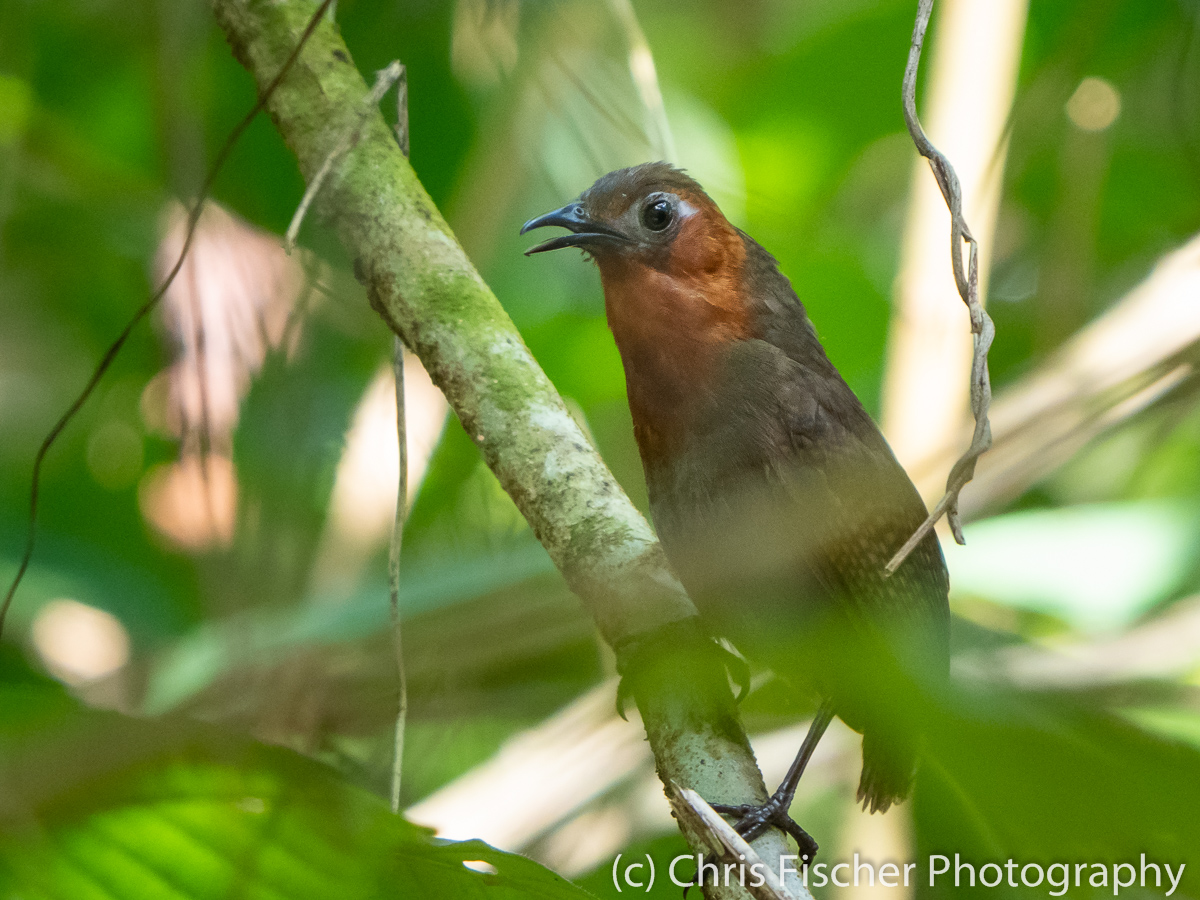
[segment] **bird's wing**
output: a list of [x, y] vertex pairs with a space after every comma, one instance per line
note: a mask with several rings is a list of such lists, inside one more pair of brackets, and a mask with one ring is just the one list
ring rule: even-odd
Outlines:
[[770, 253], [743, 233], [747, 253], [743, 289], [754, 305], [754, 318], [762, 339], [748, 342], [742, 352], [751, 366], [767, 370], [761, 383], [771, 385], [784, 432], [774, 439], [782, 445], [772, 458], [785, 459], [778, 477], [815, 495], [805, 501], [824, 515], [818, 552], [812, 561], [815, 572], [828, 590], [854, 598], [852, 602], [875, 614], [880, 606], [899, 615], [908, 614], [948, 624], [948, 580], [937, 536], [929, 535], [891, 578], [884, 577], [884, 566], [928, 514], [922, 500], [872, 419], [829, 360], [802, 303]]
[[920, 497], [871, 418], [817, 345], [819, 357], [807, 353], [803, 363], [766, 341], [749, 341], [740, 349], [738, 368], [749, 367], [746, 378], [770, 387], [780, 429], [766, 438], [776, 446], [767, 447], [768, 477], [783, 486], [790, 500], [806, 566], [825, 592], [873, 624], [922, 635], [920, 655], [945, 659], [948, 627], [948, 580], [940, 547], [934, 534], [926, 538], [897, 572], [887, 578], [884, 565], [924, 519], [927, 511]]

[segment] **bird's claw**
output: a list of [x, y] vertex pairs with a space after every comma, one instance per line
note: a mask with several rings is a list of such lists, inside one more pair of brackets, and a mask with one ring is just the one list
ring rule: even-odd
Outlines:
[[616, 712], [623, 721], [628, 721], [625, 711], [626, 705], [626, 701], [632, 697], [633, 693], [631, 688], [627, 683], [626, 678], [622, 677], [618, 682], [615, 703]]
[[744, 804], [738, 805], [712, 804], [712, 808], [720, 814], [734, 818], [733, 827], [745, 841], [750, 842], [761, 836], [770, 826], [778, 827], [796, 841], [803, 862], [811, 865], [820, 846], [803, 828], [790, 817], [788, 809], [791, 803], [777, 794], [761, 805]]

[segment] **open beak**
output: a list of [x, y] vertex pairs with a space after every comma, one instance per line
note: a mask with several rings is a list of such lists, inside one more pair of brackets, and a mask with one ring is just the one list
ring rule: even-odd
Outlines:
[[526, 222], [519, 233], [524, 234], [534, 229], [547, 226], [558, 226], [566, 228], [572, 233], [550, 239], [525, 251], [527, 255], [568, 247], [585, 247], [597, 241], [609, 240], [616, 241], [627, 241], [625, 237], [607, 226], [588, 217], [582, 204], [576, 202]]

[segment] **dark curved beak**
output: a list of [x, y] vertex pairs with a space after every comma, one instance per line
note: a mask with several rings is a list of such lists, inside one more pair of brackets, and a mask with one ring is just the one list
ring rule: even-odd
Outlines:
[[586, 247], [596, 242], [605, 240], [624, 241], [629, 240], [613, 229], [588, 217], [582, 203], [575, 202], [526, 222], [519, 233], [524, 234], [534, 229], [547, 226], [558, 226], [566, 228], [572, 233], [548, 240], [525, 251], [526, 255], [569, 247]]

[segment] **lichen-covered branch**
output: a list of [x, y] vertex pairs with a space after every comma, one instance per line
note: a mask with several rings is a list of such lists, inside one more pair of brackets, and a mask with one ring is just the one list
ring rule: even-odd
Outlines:
[[[469, 261], [413, 172], [378, 113], [357, 124], [367, 89], [332, 23], [323, 23], [267, 106], [269, 113], [298, 160], [304, 178], [312, 180], [347, 131], [362, 128], [357, 141], [327, 180], [316, 204], [343, 240], [375, 308], [423, 362], [501, 482], [571, 585], [589, 605], [605, 638], [615, 646], [653, 627], [693, 615], [694, 610], [671, 573], [647, 523], [626, 499], [522, 341], [513, 324]], [[235, 54], [262, 86], [311, 12], [310, 3], [217, 2], [213, 5]]]
[[[663, 651], [706, 646], [694, 623], [695, 609], [672, 573], [647, 522], [631, 504], [581, 430], [419, 182], [381, 116], [374, 112], [358, 125], [367, 88], [332, 22], [323, 21], [267, 104], [272, 120], [297, 158], [306, 181], [312, 181], [348, 129], [359, 129], [356, 140], [326, 179], [315, 205], [339, 235], [376, 310], [422, 361], [500, 481], [571, 586], [584, 602], [625, 671], [635, 672], [634, 660], [655, 660]], [[766, 791], [732, 703], [720, 661], [712, 652], [690, 653], [697, 662], [686, 674], [678, 667], [636, 677], [633, 686], [662, 778], [693, 789], [712, 802], [739, 803], [766, 800]], [[235, 54], [263, 89], [286, 58], [315, 8], [308, 0], [213, 0], [214, 12]], [[787, 847], [781, 834], [773, 831], [753, 843], [760, 856], [775, 865]], [[706, 891], [710, 897], [747, 896], [735, 885], [733, 891]], [[808, 896], [793, 878], [788, 885], [797, 896]]]

